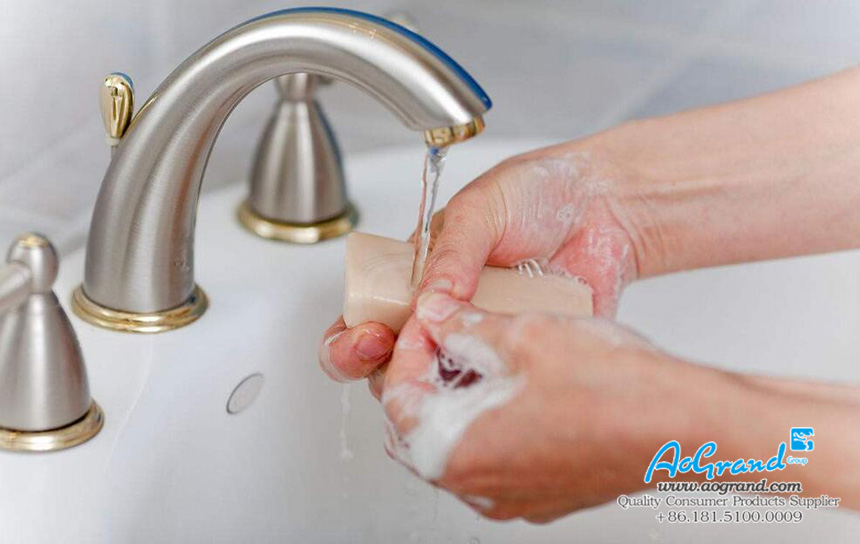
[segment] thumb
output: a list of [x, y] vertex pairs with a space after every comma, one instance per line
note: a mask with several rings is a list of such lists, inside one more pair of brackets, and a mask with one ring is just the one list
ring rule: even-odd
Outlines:
[[461, 300], [470, 300], [476, 291], [479, 276], [491, 253], [500, 241], [505, 210], [500, 190], [495, 182], [476, 183], [470, 185], [452, 198], [446, 208], [444, 222], [427, 262], [418, 294], [425, 292], [440, 292]]

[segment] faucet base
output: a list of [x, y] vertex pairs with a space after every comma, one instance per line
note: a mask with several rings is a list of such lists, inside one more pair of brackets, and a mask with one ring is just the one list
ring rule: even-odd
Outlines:
[[44, 431], [19, 431], [0, 428], [0, 449], [11, 451], [28, 452], [44, 452], [61, 450], [75, 446], [85, 442], [92, 438], [102, 429], [104, 422], [104, 414], [98, 404], [93, 401], [90, 407], [84, 416], [71, 424], [55, 429]]
[[276, 221], [262, 216], [252, 209], [249, 203], [245, 201], [238, 207], [237, 214], [239, 222], [248, 230], [260, 237], [285, 242], [303, 244], [314, 244], [327, 239], [337, 237], [349, 233], [356, 226], [359, 216], [357, 210], [349, 203], [344, 211], [333, 218], [313, 223], [291, 223]]
[[158, 333], [176, 329], [191, 324], [202, 316], [208, 306], [208, 298], [201, 288], [196, 285], [190, 297], [181, 305], [164, 311], [147, 313], [138, 313], [116, 310], [104, 307], [87, 297], [81, 285], [74, 292], [72, 298], [72, 308], [74, 313], [86, 322], [103, 328], [125, 332], [142, 333]]

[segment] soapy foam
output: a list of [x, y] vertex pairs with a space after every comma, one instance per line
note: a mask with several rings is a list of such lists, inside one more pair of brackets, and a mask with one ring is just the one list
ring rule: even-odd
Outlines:
[[545, 274], [566, 278], [576, 282], [582, 285], [589, 285], [586, 279], [581, 276], [573, 274], [560, 264], [549, 262], [544, 269]]
[[443, 321], [449, 317], [458, 307], [453, 306], [444, 311], [439, 311], [432, 307], [421, 304], [420, 303], [416, 309], [416, 315], [419, 320], [439, 322]]
[[570, 225], [574, 217], [574, 207], [572, 203], [565, 203], [556, 213], [556, 217], [562, 224], [566, 225]]
[[[590, 191], [589, 184], [583, 181], [589, 177], [590, 163], [585, 153], [569, 153], [562, 156], [551, 158], [522, 158], [517, 161], [529, 183], [514, 191], [522, 191], [521, 199], [515, 195], [511, 196], [526, 206], [518, 215], [516, 232], [522, 233], [528, 237], [545, 240], [548, 245], [545, 257], [549, 257], [557, 251], [565, 241], [572, 226], [579, 224], [587, 209]], [[535, 189], [536, 184], [548, 185], [546, 189]]]
[[484, 313], [476, 312], [461, 311], [460, 315], [460, 319], [464, 326], [464, 329], [468, 330], [472, 328], [483, 321], [484, 317]]
[[[602, 278], [613, 279], [612, 283], [608, 287], [608, 291], [605, 295], [610, 303], [604, 315], [614, 316], [617, 311], [618, 302], [625, 286], [632, 278], [628, 277], [633, 269], [631, 245], [620, 227], [602, 226], [597, 229], [588, 231], [586, 239], [586, 253], [598, 265], [598, 272]], [[621, 243], [620, 252], [617, 256], [619, 242]]]
[[[530, 183], [524, 187], [515, 187], [512, 199], [522, 203], [526, 208], [519, 213], [517, 228], [511, 232], [523, 233], [513, 243], [515, 248], [520, 244], [539, 247], [540, 257], [551, 259], [582, 227], [589, 227], [584, 223], [586, 215], [605, 207], [612, 208], [612, 195], [614, 181], [593, 166], [589, 154], [577, 151], [549, 158], [543, 157], [521, 159], [521, 166], [527, 170]], [[586, 236], [590, 236], [586, 250], [591, 255], [606, 254], [606, 247], [599, 247], [604, 242], [594, 238], [594, 234], [604, 237], [612, 230], [612, 234], [623, 234], [623, 228], [614, 229], [603, 227], [595, 234], [590, 228]], [[611, 209], [603, 219], [623, 223]], [[516, 263], [525, 275], [529, 275], [531, 265]], [[548, 185], [545, 189], [535, 189], [535, 183]]]
[[449, 356], [457, 360], [463, 367], [472, 369], [488, 378], [504, 376], [507, 370], [507, 366], [492, 348], [474, 336], [462, 334], [450, 334], [445, 338], [443, 349]]
[[416, 422], [406, 434], [400, 434], [391, 422], [387, 420], [388, 440], [387, 447], [394, 457], [413, 469], [418, 475], [427, 480], [436, 480], [443, 475], [450, 455], [469, 426], [484, 412], [505, 405], [524, 385], [524, 377], [508, 375], [506, 366], [493, 349], [473, 336], [454, 334], [448, 337], [424, 379], [424, 385], [432, 386], [432, 391], [415, 384], [405, 384], [384, 392], [383, 403], [397, 402], [402, 416]]

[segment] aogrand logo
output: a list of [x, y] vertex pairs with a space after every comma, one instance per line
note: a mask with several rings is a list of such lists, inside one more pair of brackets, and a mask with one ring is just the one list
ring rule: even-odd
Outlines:
[[[691, 472], [698, 474], [705, 474], [708, 481], [727, 472], [732, 475], [757, 472], [770, 472], [785, 469], [787, 465], [786, 460], [786, 446], [784, 442], [779, 445], [777, 453], [768, 460], [746, 459], [705, 461], [717, 452], [717, 444], [712, 441], [701, 445], [693, 456], [681, 457], [681, 445], [675, 440], [666, 443], [657, 452], [650, 463], [644, 479], [645, 483], [650, 483], [655, 471], [666, 470], [670, 479], [680, 474]], [[668, 453], [672, 456], [667, 460], [660, 460]]]
[[796, 427], [791, 429], [791, 450], [796, 451], [814, 451], [814, 443], [812, 439], [814, 435], [814, 429], [811, 427]]

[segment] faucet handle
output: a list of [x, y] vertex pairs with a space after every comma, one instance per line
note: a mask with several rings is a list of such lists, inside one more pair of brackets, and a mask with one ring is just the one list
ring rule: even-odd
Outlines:
[[[238, 214], [241, 223], [258, 236], [294, 243], [313, 243], [350, 232], [359, 216], [348, 200], [341, 156], [335, 135], [316, 97], [317, 87], [331, 84], [334, 80], [326, 75], [299, 72], [282, 75], [273, 79], [280, 97], [258, 144], [251, 172], [249, 197], [240, 207]], [[384, 18], [415, 33], [417, 26], [410, 14], [401, 11], [387, 13]], [[443, 146], [457, 140], [451, 127], [446, 127], [447, 133], [427, 132], [426, 138]]]
[[57, 275], [58, 265], [58, 258], [54, 247], [42, 236], [35, 234], [28, 233], [18, 237], [10, 248], [7, 257], [7, 264], [0, 269], [0, 316], [21, 304], [32, 294], [50, 292]]
[[5, 266], [0, 267], [0, 449], [16, 451], [53, 451], [77, 445], [93, 437], [103, 427], [103, 413], [90, 395], [85, 363], [74, 330], [52, 289], [59, 268], [59, 258], [53, 245], [42, 235], [27, 233], [18, 237], [9, 249]]
[[134, 97], [133, 82], [128, 75], [118, 72], [107, 75], [104, 79], [100, 91], [100, 108], [107, 136], [107, 143], [112, 147], [117, 145], [125, 133], [132, 119], [134, 104]]

